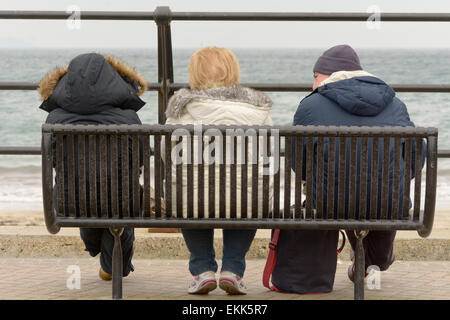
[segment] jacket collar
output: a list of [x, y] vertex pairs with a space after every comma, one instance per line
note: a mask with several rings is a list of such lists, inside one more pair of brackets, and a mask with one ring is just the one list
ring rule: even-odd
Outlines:
[[357, 70], [355, 71], [338, 71], [333, 73], [326, 79], [322, 81], [319, 85], [319, 87], [342, 80], [349, 79], [356, 77], [361, 77], [368, 76], [377, 78], [376, 77], [376, 76], [367, 72], [363, 70]]
[[228, 101], [246, 103], [259, 107], [269, 109], [272, 107], [272, 102], [270, 98], [263, 93], [250, 88], [239, 86], [241, 85], [234, 85], [236, 86], [211, 88], [202, 90], [193, 90], [184, 88], [179, 90], [170, 98], [166, 112], [166, 116], [169, 117], [175, 118], [180, 116], [185, 106], [193, 100], [213, 100]]

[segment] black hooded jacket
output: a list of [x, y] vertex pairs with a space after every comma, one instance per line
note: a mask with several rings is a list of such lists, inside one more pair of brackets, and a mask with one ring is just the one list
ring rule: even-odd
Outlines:
[[122, 75], [109, 63], [105, 57], [99, 54], [92, 53], [79, 55], [71, 61], [65, 74], [58, 79], [51, 73], [41, 81], [40, 92], [50, 91], [52, 86], [56, 83], [50, 96], [39, 107], [49, 113], [46, 123], [83, 124], [142, 124], [136, 112], [146, 104], [138, 97], [138, 90], [139, 84], [126, 75]]
[[[94, 53], [76, 56], [65, 69], [57, 68], [48, 74], [41, 82], [38, 90], [44, 100], [40, 107], [49, 113], [45, 123], [56, 124], [78, 124], [87, 125], [110, 124], [142, 124], [136, 112], [146, 104], [138, 96], [145, 91], [146, 83], [142, 76], [138, 75], [135, 70], [129, 67], [120, 60]], [[129, 145], [129, 157], [131, 167], [133, 154], [130, 142]], [[69, 189], [65, 182], [65, 189], [66, 205]], [[101, 212], [100, 201], [97, 201], [97, 212]], [[121, 160], [119, 154], [119, 180], [121, 176], [120, 167]], [[142, 155], [140, 151], [140, 166], [143, 162]], [[121, 199], [121, 190], [119, 190], [119, 203]], [[74, 141], [76, 153], [77, 141]], [[100, 190], [98, 181], [96, 190]], [[78, 200], [78, 193], [75, 189], [76, 197]], [[68, 181], [66, 175], [64, 181]]]

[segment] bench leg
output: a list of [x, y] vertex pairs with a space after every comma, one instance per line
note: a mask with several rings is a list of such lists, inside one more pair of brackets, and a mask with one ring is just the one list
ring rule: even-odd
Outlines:
[[114, 243], [112, 261], [112, 299], [122, 299], [122, 288], [123, 266], [123, 256], [120, 238], [123, 232], [123, 228], [109, 228], [110, 231], [114, 237]]
[[365, 254], [363, 245], [363, 241], [364, 237], [368, 234], [368, 231], [355, 230], [355, 235], [357, 239], [355, 251], [355, 268], [354, 291], [354, 300], [364, 300], [364, 289], [365, 267]]

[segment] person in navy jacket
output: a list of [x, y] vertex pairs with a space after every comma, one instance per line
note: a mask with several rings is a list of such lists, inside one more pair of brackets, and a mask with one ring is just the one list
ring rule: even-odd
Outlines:
[[[293, 125], [353, 126], [415, 126], [410, 119], [406, 106], [395, 94], [394, 90], [381, 79], [363, 70], [358, 56], [354, 49], [347, 45], [339, 45], [326, 50], [318, 59], [313, 69], [315, 81], [313, 87], [313, 92], [301, 101], [294, 116]], [[370, 231], [363, 241], [366, 267], [373, 265], [378, 266], [381, 271], [387, 270], [394, 260], [393, 245], [396, 231]], [[347, 230], [347, 236], [353, 249], [356, 245], [356, 238], [353, 231]], [[350, 279], [354, 281], [354, 264], [349, 267], [348, 275]], [[324, 184], [324, 191], [326, 192], [327, 178], [327, 172], [324, 172], [325, 179]], [[404, 168], [403, 159], [401, 159], [400, 168], [402, 172]], [[411, 178], [414, 178], [414, 162], [412, 166]], [[379, 186], [381, 186], [381, 174], [379, 174]], [[370, 192], [366, 203], [370, 203]], [[337, 175], [335, 180], [337, 188], [338, 179]], [[316, 184], [313, 191], [315, 198]], [[402, 188], [399, 195], [403, 196]], [[325, 233], [330, 231], [315, 231]]]

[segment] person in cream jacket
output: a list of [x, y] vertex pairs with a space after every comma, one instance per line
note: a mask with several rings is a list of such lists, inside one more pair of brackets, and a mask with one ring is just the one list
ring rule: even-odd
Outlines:
[[[234, 54], [226, 48], [207, 47], [201, 49], [194, 53], [190, 60], [189, 69], [189, 77], [190, 89], [181, 89], [174, 94], [169, 101], [166, 113], [167, 119], [166, 124], [235, 125], [241, 126], [258, 125], [273, 126], [270, 114], [272, 102], [265, 94], [239, 85], [239, 64]], [[217, 287], [217, 282], [215, 276], [218, 268], [215, 256], [213, 241], [214, 229], [202, 230], [183, 229], [182, 232], [190, 253], [189, 269], [194, 278], [188, 290], [191, 294], [205, 294]], [[255, 235], [256, 230], [223, 230], [223, 255], [219, 286], [229, 294], [245, 294], [246, 289], [242, 279], [245, 269], [245, 256]], [[198, 192], [204, 192], [204, 211], [206, 216], [209, 212], [208, 201], [208, 159], [206, 159], [204, 175], [204, 189], [198, 190], [198, 167], [194, 165], [194, 179], [193, 183], [194, 203], [193, 217], [198, 217]], [[240, 188], [241, 176], [241, 169], [238, 163], [236, 182], [236, 215], [239, 219], [241, 212], [241, 192]], [[184, 157], [183, 166], [183, 216], [187, 217], [187, 191], [188, 181]], [[219, 167], [216, 159], [215, 174], [215, 212], [218, 219], [220, 213], [219, 204]], [[173, 214], [177, 213], [176, 181], [175, 176], [176, 168], [172, 158], [172, 210]], [[271, 185], [269, 194], [262, 194], [262, 175], [259, 173], [258, 190], [258, 214], [262, 214], [262, 198], [267, 197], [272, 198], [272, 190]], [[229, 197], [230, 165], [226, 164], [226, 196], [227, 202], [225, 216], [230, 217]], [[249, 165], [248, 168], [247, 212], [251, 216], [251, 185], [252, 177]], [[198, 142], [194, 136], [193, 148], [195, 156]], [[204, 137], [205, 149], [208, 145], [210, 137]], [[237, 149], [240, 150], [240, 137], [237, 137]], [[251, 138], [249, 138], [249, 150], [251, 150]], [[250, 151], [247, 156], [252, 157]]]

